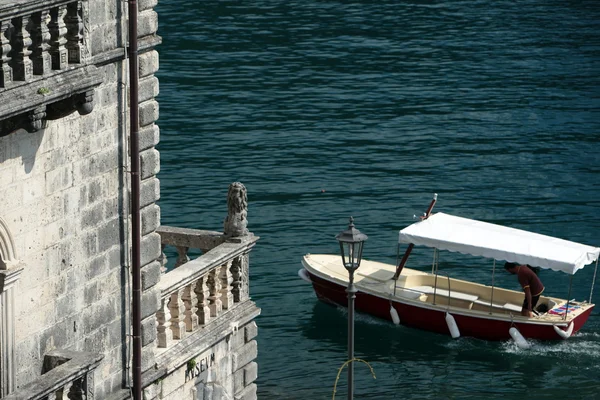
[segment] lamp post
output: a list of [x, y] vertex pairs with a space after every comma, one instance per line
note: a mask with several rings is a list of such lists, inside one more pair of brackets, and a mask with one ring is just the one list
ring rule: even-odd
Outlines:
[[354, 303], [357, 291], [354, 285], [354, 273], [360, 265], [363, 246], [368, 237], [355, 228], [352, 217], [350, 217], [348, 229], [339, 233], [336, 237], [340, 245], [343, 264], [349, 274], [349, 281], [347, 289], [348, 297], [348, 391], [348, 399], [352, 400], [354, 391], [353, 375], [353, 369], [354, 349]]

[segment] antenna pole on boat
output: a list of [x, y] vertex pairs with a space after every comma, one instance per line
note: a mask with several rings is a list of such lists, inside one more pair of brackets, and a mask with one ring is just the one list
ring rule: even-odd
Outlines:
[[569, 303], [570, 301], [572, 285], [573, 274], [571, 274], [570, 279], [569, 290], [567, 298], [566, 308], [565, 311], [565, 315], [564, 319], [566, 320], [567, 319]]
[[[397, 280], [409, 257], [414, 245], [413, 243], [410, 243], [407, 248], [404, 255], [403, 255], [402, 259], [398, 265], [395, 273], [393, 277], [394, 280]], [[437, 200], [437, 193], [435, 193], [426, 213], [421, 218], [423, 221], [429, 217], [432, 210]]]
[[597, 270], [598, 266], [598, 257], [596, 260], [596, 264], [593, 277], [592, 282], [590, 293], [589, 302], [591, 305], [592, 301], [592, 296], [595, 283]]

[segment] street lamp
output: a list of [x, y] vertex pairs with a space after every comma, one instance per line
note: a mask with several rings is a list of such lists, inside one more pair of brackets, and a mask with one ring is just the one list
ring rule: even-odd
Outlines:
[[348, 229], [339, 233], [336, 237], [340, 245], [343, 265], [347, 270], [349, 274], [349, 282], [346, 290], [348, 294], [348, 388], [348, 399], [352, 400], [354, 391], [353, 374], [354, 344], [354, 303], [357, 291], [354, 285], [354, 272], [359, 268], [362, 256], [362, 251], [364, 243], [369, 237], [355, 228], [352, 217], [350, 217]]

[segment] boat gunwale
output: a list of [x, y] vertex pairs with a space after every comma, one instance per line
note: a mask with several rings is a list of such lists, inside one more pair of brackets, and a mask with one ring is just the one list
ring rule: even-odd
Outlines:
[[[457, 315], [482, 319], [509, 322], [542, 326], [554, 326], [565, 327], [588, 311], [590, 309], [594, 308], [595, 304], [584, 302], [575, 302], [582, 307], [577, 313], [569, 314], [567, 318], [557, 321], [533, 319], [522, 315], [491, 313], [487, 311], [467, 309], [460, 307], [449, 305], [433, 304], [421, 301], [421, 300], [395, 296], [384, 296], [382, 292], [377, 292], [372, 290], [357, 282], [356, 285], [360, 288], [359, 292], [396, 303], [403, 304], [434, 311], [452, 311], [452, 315]], [[313, 254], [306, 254], [302, 259], [302, 265], [312, 274], [322, 279], [342, 287], [347, 286], [348, 282], [326, 274], [313, 266], [305, 258]], [[465, 282], [469, 284], [481, 285], [486, 287], [490, 286], [479, 284], [475, 282], [450, 278], [452, 280]], [[411, 271], [415, 271], [420, 275], [432, 275], [426, 272], [411, 269]], [[544, 296], [550, 299], [556, 299], [565, 302], [567, 300], [552, 297]], [[515, 290], [500, 288], [511, 292], [520, 293]], [[404, 290], [411, 290], [411, 288], [401, 288]], [[373, 262], [388, 265], [377, 261]], [[414, 291], [419, 293], [428, 294], [418, 291]]]

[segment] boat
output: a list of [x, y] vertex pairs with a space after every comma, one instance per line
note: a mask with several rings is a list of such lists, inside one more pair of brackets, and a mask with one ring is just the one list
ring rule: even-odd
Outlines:
[[[593, 309], [592, 298], [600, 248], [513, 228], [439, 212], [431, 213], [437, 198], [436, 194], [427, 211], [419, 221], [399, 231], [399, 243], [407, 244], [406, 252], [397, 265], [363, 259], [352, 277], [356, 290], [355, 307], [357, 311], [410, 327], [450, 335], [455, 339], [462, 336], [494, 341], [514, 339], [520, 347], [529, 347], [527, 339], [542, 340], [565, 340], [583, 328]], [[553, 270], [571, 277], [584, 266], [596, 262], [589, 301], [571, 299], [571, 285], [567, 298], [550, 297], [542, 293], [532, 317], [521, 314], [524, 292], [494, 287], [494, 278], [498, 268], [504, 274], [504, 262]], [[302, 259], [302, 269], [298, 271], [300, 277], [311, 283], [318, 299], [347, 308], [347, 291], [349, 275], [342, 262], [340, 255], [324, 254], [305, 254]], [[491, 285], [453, 278], [439, 270], [439, 251], [456, 252], [491, 260]], [[423, 246], [434, 249], [434, 261], [430, 272], [404, 267], [414, 246]]]

